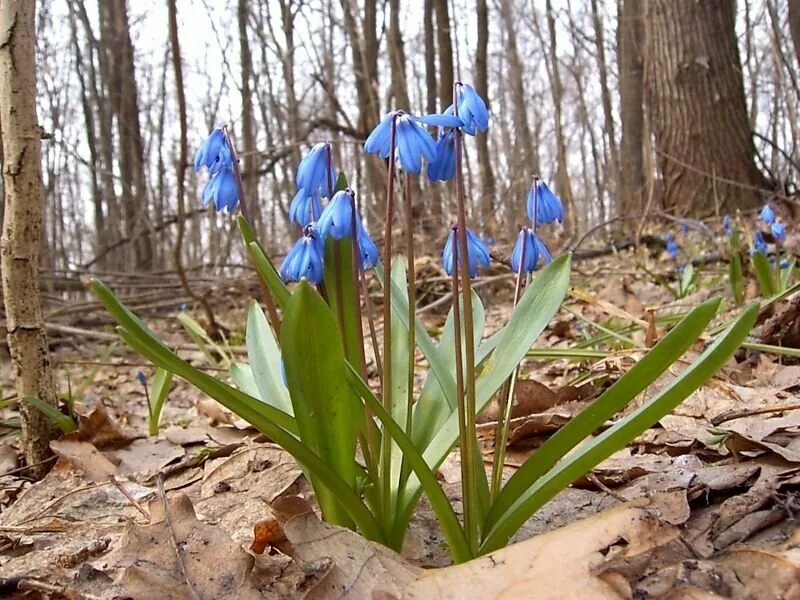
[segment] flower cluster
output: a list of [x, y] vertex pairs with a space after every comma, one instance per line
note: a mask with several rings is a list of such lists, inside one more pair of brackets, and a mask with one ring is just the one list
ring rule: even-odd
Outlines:
[[[467, 261], [471, 279], [477, 276], [477, 270], [479, 265], [486, 269], [489, 265], [490, 261], [490, 255], [488, 250], [479, 237], [468, 227], [466, 231], [467, 243]], [[448, 276], [452, 276], [455, 264], [454, 257], [458, 257], [457, 265], [461, 265], [461, 258], [458, 252], [458, 241], [457, 237], [458, 229], [458, 225], [452, 225], [450, 234], [448, 236], [442, 253], [442, 257], [444, 268]]]
[[194, 168], [197, 173], [205, 166], [211, 174], [211, 177], [205, 186], [202, 195], [203, 205], [205, 206], [213, 200], [216, 210], [221, 211], [225, 210], [232, 212], [237, 206], [239, 202], [238, 186], [233, 169], [233, 154], [226, 133], [223, 128], [215, 128], [197, 151], [194, 158]]
[[290, 221], [303, 227], [318, 219], [322, 210], [321, 196], [331, 199], [338, 175], [332, 163], [330, 143], [325, 142], [316, 144], [301, 161], [298, 167], [296, 178], [297, 191], [290, 205], [289, 214]]
[[540, 258], [547, 264], [553, 259], [537, 232], [538, 226], [542, 224], [551, 224], [555, 222], [563, 223], [563, 204], [556, 194], [539, 177], [535, 176], [528, 194], [526, 205], [527, 213], [532, 226], [526, 226], [521, 229], [511, 257], [512, 270], [530, 273], [536, 269]]
[[[775, 213], [769, 205], [765, 204], [759, 214], [759, 218], [762, 223], [769, 228], [769, 231], [776, 245], [784, 242], [786, 238], [786, 230], [785, 225], [780, 218], [776, 217]], [[750, 252], [751, 256], [757, 253], [767, 255], [767, 244], [764, 235], [760, 230], [755, 233], [754, 241]]]
[[673, 233], [668, 232], [665, 237], [666, 241], [666, 252], [676, 261], [679, 257], [679, 253], [680, 249], [676, 239], [672, 234]]

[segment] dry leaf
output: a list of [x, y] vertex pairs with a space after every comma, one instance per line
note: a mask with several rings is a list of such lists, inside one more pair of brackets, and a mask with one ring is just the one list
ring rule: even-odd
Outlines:
[[50, 447], [61, 460], [83, 472], [86, 479], [93, 482], [103, 482], [108, 481], [109, 477], [117, 472], [116, 468], [92, 443], [61, 438], [50, 442]]

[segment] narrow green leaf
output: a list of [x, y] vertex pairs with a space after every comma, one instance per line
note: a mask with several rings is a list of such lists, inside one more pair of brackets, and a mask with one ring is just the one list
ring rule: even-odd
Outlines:
[[769, 298], [778, 292], [775, 288], [775, 283], [772, 272], [767, 257], [759, 252], [755, 252], [751, 258], [752, 264], [759, 286], [761, 293], [764, 298]]
[[283, 310], [291, 295], [288, 289], [268, 257], [258, 243], [254, 241], [248, 244], [247, 249], [249, 255], [257, 272], [260, 276], [271, 293], [279, 307]]
[[294, 414], [288, 390], [285, 385], [281, 373], [281, 352], [271, 328], [263, 311], [257, 301], [253, 300], [250, 304], [248, 312], [246, 332], [246, 343], [251, 371], [261, 400], [288, 414]]
[[[347, 382], [344, 350], [334, 315], [327, 304], [309, 283], [301, 280], [286, 307], [281, 332], [281, 343], [288, 385], [302, 442], [333, 468], [348, 485], [355, 490], [357, 470], [355, 460], [356, 438], [363, 412], [361, 405], [354, 396]], [[321, 508], [327, 520], [350, 527], [349, 516], [342, 511], [335, 493], [315, 481], [312, 475], [312, 482]]]
[[352, 238], [344, 238], [336, 241], [330, 236], [325, 240], [324, 257], [324, 280], [328, 302], [339, 325], [346, 356], [350, 364], [359, 365], [361, 361], [361, 337], [358, 332], [362, 324], [357, 317], [356, 305], [357, 297], [353, 282], [353, 273]]
[[171, 372], [157, 366], [149, 392], [149, 424], [149, 435], [154, 436], [158, 435], [161, 413], [168, 396], [173, 376]]
[[64, 433], [69, 433], [77, 430], [78, 426], [71, 417], [62, 413], [55, 407], [42, 401], [41, 399], [33, 395], [26, 395], [21, 398], [23, 402], [35, 408], [41, 412], [55, 424]]
[[481, 553], [487, 553], [504, 546], [526, 520], [561, 490], [628, 443], [670, 412], [718, 371], [740, 345], [754, 325], [758, 311], [757, 304], [751, 304], [694, 362], [675, 378], [671, 384], [636, 410], [625, 417], [582, 447], [568, 455], [534, 484], [532, 488], [513, 505], [489, 531], [481, 548]]
[[740, 240], [738, 228], [734, 227], [730, 238], [731, 254], [731, 258], [729, 266], [729, 276], [732, 294], [737, 305], [741, 305], [744, 300], [744, 290], [743, 271], [740, 250]]

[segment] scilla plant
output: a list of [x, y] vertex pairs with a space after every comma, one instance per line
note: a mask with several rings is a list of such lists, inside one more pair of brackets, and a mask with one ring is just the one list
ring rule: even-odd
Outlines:
[[[504, 546], [531, 515], [567, 486], [663, 417], [717, 371], [742, 341], [755, 320], [755, 307], [747, 308], [669, 383], [608, 426], [609, 422], [693, 345], [717, 312], [719, 300], [710, 300], [695, 308], [613, 385], [539, 448], [506, 482], [503, 476], [504, 454], [518, 365], [562, 305], [569, 284], [570, 255], [552, 260], [538, 233], [538, 226], [562, 220], [562, 204], [541, 179], [534, 178], [526, 208], [531, 223], [520, 231], [511, 262], [517, 274], [514, 310], [504, 328], [486, 338], [484, 306], [470, 287], [479, 267], [488, 265], [491, 255], [467, 225], [462, 152], [466, 136], [485, 134], [490, 121], [485, 102], [470, 85], [458, 82], [453, 89], [453, 104], [440, 114], [419, 117], [401, 110], [390, 112], [367, 138], [364, 149], [388, 161], [383, 258], [392, 264], [384, 267], [357, 211], [356, 194], [334, 167], [330, 143], [315, 145], [297, 168], [298, 190], [289, 212], [301, 235], [277, 270], [249, 228], [236, 153], [225, 128], [215, 130], [197, 153], [196, 168], [208, 168], [212, 175], [202, 197], [229, 211], [240, 205], [239, 225], [249, 254], [264, 284], [262, 297], [269, 318], [255, 300], [249, 307], [246, 336], [248, 364], [234, 364], [230, 373], [234, 386], [191, 365], [170, 349], [99, 280], [91, 283], [94, 291], [119, 324], [118, 333], [134, 349], [157, 366], [183, 378], [256, 427], [296, 458], [312, 485], [324, 519], [399, 550], [422, 492], [435, 512], [454, 561], [461, 562]], [[452, 283], [454, 302], [437, 343], [415, 317], [414, 245], [411, 189], [426, 162], [430, 181], [453, 182], [457, 217], [448, 232], [442, 260]], [[496, 395], [501, 407], [494, 464], [488, 475], [477, 444], [476, 417]], [[456, 447], [461, 448], [463, 517], [457, 514], [437, 479], [436, 470]], [[379, 341], [365, 282], [371, 269], [383, 287], [383, 335]], [[395, 256], [392, 228], [397, 212], [405, 215], [405, 256]], [[376, 374], [368, 376], [362, 307], [367, 314]], [[416, 350], [428, 361], [427, 378], [415, 392]], [[436, 142], [425, 126], [439, 128]], [[548, 264], [533, 277], [540, 260]]]

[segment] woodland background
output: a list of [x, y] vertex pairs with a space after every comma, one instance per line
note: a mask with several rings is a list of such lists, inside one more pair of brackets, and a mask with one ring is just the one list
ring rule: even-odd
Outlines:
[[[751, 208], [768, 200], [797, 200], [800, 165], [799, 137], [800, 2], [796, 0], [564, 0], [239, 0], [234, 4], [206, 0], [56, 0], [39, 3], [37, 19], [38, 107], [43, 139], [43, 170], [46, 200], [43, 282], [95, 272], [156, 272], [173, 269], [176, 254], [188, 270], [218, 274], [242, 262], [233, 219], [200, 207], [202, 180], [189, 168], [193, 152], [213, 126], [230, 122], [242, 157], [245, 190], [262, 240], [275, 255], [282, 255], [295, 233], [287, 218], [298, 160], [312, 142], [332, 140], [337, 161], [357, 190], [372, 234], [380, 230], [385, 172], [378, 158], [364, 155], [360, 145], [385, 112], [396, 107], [419, 113], [439, 111], [450, 103], [453, 76], [472, 83], [488, 99], [493, 117], [488, 135], [467, 143], [468, 189], [472, 227], [495, 240], [510, 244], [524, 218], [523, 203], [532, 174], [540, 174], [558, 191], [568, 208], [562, 248], [600, 224], [611, 222], [628, 232], [643, 215], [706, 217]], [[420, 241], [437, 254], [452, 213], [449, 186], [423, 183], [416, 196]]]

